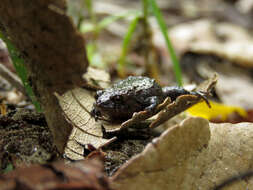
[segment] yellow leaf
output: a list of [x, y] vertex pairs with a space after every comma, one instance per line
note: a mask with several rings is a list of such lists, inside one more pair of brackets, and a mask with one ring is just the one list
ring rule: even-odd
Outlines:
[[210, 102], [211, 108], [208, 108], [207, 104], [205, 102], [201, 102], [193, 106], [186, 111], [191, 115], [195, 116], [199, 116], [207, 119], [210, 120], [210, 119], [219, 118], [223, 120], [226, 120], [228, 116], [229, 115], [235, 112], [236, 112], [243, 117], [247, 117], [247, 112], [243, 109], [239, 107], [235, 106], [231, 106], [218, 103], [211, 101]]

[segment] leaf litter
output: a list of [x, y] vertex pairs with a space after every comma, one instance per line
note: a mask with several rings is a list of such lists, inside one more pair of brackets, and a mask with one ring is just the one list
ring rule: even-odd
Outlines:
[[[204, 19], [200, 20], [192, 21], [185, 24], [180, 24], [173, 27], [169, 31], [174, 47], [181, 56], [181, 64], [184, 72], [191, 80], [200, 81], [199, 78], [207, 78], [214, 72], [218, 73], [219, 77], [219, 83], [215, 86], [215, 91], [220, 101], [228, 105], [241, 107], [245, 109], [253, 109], [253, 100], [247, 97], [253, 92], [252, 81], [252, 76], [251, 76], [253, 65], [252, 57], [253, 39], [250, 31], [237, 25], [226, 22], [217, 22]], [[155, 34], [155, 42], [158, 47], [163, 48], [159, 38], [159, 33]]]

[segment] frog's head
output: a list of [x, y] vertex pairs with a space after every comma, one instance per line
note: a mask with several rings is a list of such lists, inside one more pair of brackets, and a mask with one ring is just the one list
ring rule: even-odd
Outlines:
[[123, 94], [125, 93], [118, 93], [114, 90], [109, 90], [103, 91], [101, 90], [96, 92], [95, 98], [96, 100], [94, 104], [94, 108], [103, 116], [105, 116], [111, 119], [117, 119], [128, 118], [132, 116], [130, 115], [129, 117], [129, 106], [127, 103], [127, 97]]

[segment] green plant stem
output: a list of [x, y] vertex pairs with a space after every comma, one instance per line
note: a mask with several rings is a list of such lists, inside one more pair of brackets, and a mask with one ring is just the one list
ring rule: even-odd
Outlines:
[[126, 55], [128, 51], [129, 44], [136, 27], [140, 17], [138, 16], [136, 16], [132, 21], [129, 26], [127, 33], [124, 37], [122, 47], [121, 55], [119, 61], [118, 73], [121, 78], [125, 77], [125, 68], [124, 70], [126, 61]]
[[93, 1], [91, 0], [84, 0], [85, 4], [87, 8], [88, 13], [91, 19], [91, 21], [95, 29], [93, 35], [94, 33], [94, 39], [98, 39], [97, 38], [99, 34], [99, 30], [97, 21], [96, 14], [94, 12], [93, 5]]
[[173, 67], [177, 82], [178, 85], [181, 86], [183, 85], [182, 81], [182, 77], [180, 65], [173, 47], [167, 33], [167, 27], [160, 11], [160, 10], [157, 5], [155, 0], [149, 0], [153, 13], [155, 16], [161, 30], [166, 42], [167, 47], [171, 57], [173, 65]]
[[144, 40], [143, 47], [143, 54], [145, 62], [146, 69], [146, 73], [153, 78], [154, 78], [158, 81], [159, 81], [158, 76], [158, 70], [156, 62], [154, 62], [155, 60], [153, 59], [155, 53], [152, 38], [152, 31], [148, 21], [149, 13], [149, 7], [148, 0], [142, 0], [142, 7], [143, 17], [142, 21], [143, 27], [143, 36]]
[[146, 20], [147, 22], [148, 18], [148, 0], [142, 0], [142, 4], [143, 8], [142, 7], [143, 11], [143, 16], [144, 20]]

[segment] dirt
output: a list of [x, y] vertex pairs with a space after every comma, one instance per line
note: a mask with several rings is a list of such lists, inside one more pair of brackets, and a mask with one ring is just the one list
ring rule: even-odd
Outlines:
[[52, 137], [47, 126], [45, 119], [43, 115], [30, 110], [20, 109], [9, 112], [6, 116], [0, 116], [0, 165], [1, 171], [5, 171], [6, 168], [11, 164], [14, 168], [23, 164], [42, 163], [40, 164], [46, 163], [54, 159], [57, 155], [56, 149], [53, 145]]
[[128, 160], [135, 155], [143, 151], [143, 150], [148, 143], [152, 141], [152, 139], [159, 135], [156, 131], [149, 129], [142, 129], [144, 130], [136, 129], [129, 129], [131, 130], [126, 130], [117, 135], [118, 140], [103, 148], [106, 154], [105, 159], [105, 171], [108, 176], [112, 176], [120, 167], [122, 165]]

